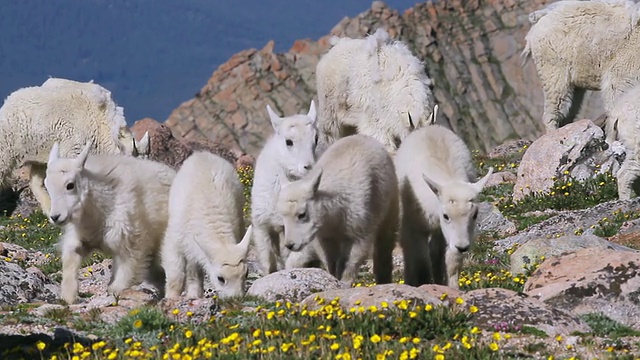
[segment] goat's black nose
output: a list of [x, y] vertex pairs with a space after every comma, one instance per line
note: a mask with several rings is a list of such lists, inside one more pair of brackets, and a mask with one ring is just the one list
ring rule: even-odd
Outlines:
[[456, 246], [456, 248], [460, 253], [464, 253], [468, 251], [469, 250], [469, 246], [463, 247]]
[[285, 247], [290, 250], [292, 250], [294, 246], [293, 244], [286, 244]]
[[61, 217], [60, 216], [59, 214], [54, 214], [56, 215], [51, 215], [50, 217], [51, 219], [54, 223], [58, 221], [57, 220]]

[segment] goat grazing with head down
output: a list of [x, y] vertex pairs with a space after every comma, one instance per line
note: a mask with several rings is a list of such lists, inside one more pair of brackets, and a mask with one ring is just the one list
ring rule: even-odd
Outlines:
[[357, 134], [339, 139], [324, 152], [311, 172], [301, 179], [283, 186], [278, 197], [277, 210], [283, 219], [285, 247], [294, 252], [303, 252], [310, 248], [320, 257], [326, 270], [340, 280], [350, 284], [355, 280], [360, 265], [373, 254], [373, 265], [376, 282], [380, 284], [392, 282], [392, 252], [396, 242], [398, 223], [398, 187], [392, 158], [380, 142], [369, 136]]
[[169, 202], [169, 220], [161, 252], [162, 264], [166, 274], [166, 297], [171, 298], [179, 297], [186, 285], [186, 293], [189, 298], [203, 298], [203, 273], [207, 273], [213, 286], [221, 297], [244, 295], [248, 269], [246, 260], [250, 243], [251, 229], [242, 237], [244, 230], [243, 208], [244, 200], [244, 188], [240, 181], [233, 165], [218, 155], [206, 152], [195, 152], [186, 159], [178, 171], [171, 187]]

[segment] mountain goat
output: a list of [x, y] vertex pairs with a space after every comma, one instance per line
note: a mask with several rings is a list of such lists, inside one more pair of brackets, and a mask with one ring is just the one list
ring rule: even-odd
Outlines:
[[207, 272], [211, 282], [218, 291], [221, 297], [243, 295], [245, 291], [245, 283], [248, 269], [246, 260], [250, 244], [251, 228], [240, 242], [244, 228], [243, 211], [244, 189], [233, 166], [226, 160], [219, 156], [206, 152], [195, 152], [184, 161], [176, 175], [170, 190], [169, 205], [169, 220], [161, 252], [162, 263], [166, 276], [166, 297], [171, 298], [179, 297], [184, 288], [186, 279], [187, 297], [192, 298], [199, 298], [203, 296], [203, 271]]
[[51, 78], [40, 86], [22, 88], [9, 95], [0, 110], [0, 187], [6, 186], [8, 179], [16, 168], [27, 165], [30, 169], [30, 188], [43, 211], [48, 214], [50, 207], [50, 198], [44, 187], [44, 178], [46, 170], [47, 154], [54, 142], [59, 142], [60, 151], [63, 156], [74, 156], [78, 154], [87, 140], [91, 140], [96, 146], [91, 149], [92, 153], [137, 155], [148, 152], [148, 132], [140, 142], [136, 142], [126, 125], [122, 107], [118, 107], [111, 98], [111, 92], [96, 84], [77, 82], [65, 79]]
[[284, 267], [283, 260], [290, 255], [291, 267], [305, 261], [301, 258], [303, 254], [308, 254], [309, 262], [313, 258], [312, 254], [305, 252], [300, 254], [288, 254], [287, 250], [282, 247], [281, 239], [283, 231], [283, 221], [275, 209], [280, 188], [285, 184], [298, 179], [308, 173], [316, 161], [318, 142], [318, 135], [316, 127], [316, 113], [315, 104], [312, 100], [307, 115], [298, 114], [287, 117], [279, 117], [267, 104], [267, 109], [274, 132], [264, 146], [256, 160], [251, 198], [251, 210], [254, 242], [258, 253], [262, 270], [265, 275], [276, 271]]
[[543, 86], [544, 100], [543, 122], [547, 132], [556, 129], [562, 120], [571, 120], [577, 113], [586, 90], [601, 90], [606, 112], [610, 111], [616, 98], [630, 87], [640, 80], [640, 63], [637, 59], [637, 49], [640, 49], [640, 28], [636, 27], [640, 15], [638, 6], [631, 1], [621, 0], [603, 1], [562, 1], [551, 4], [545, 9], [532, 13], [529, 18], [535, 21], [525, 38], [525, 47], [521, 55], [524, 64], [530, 55], [534, 61]]
[[[119, 121], [121, 127], [118, 130], [117, 138], [119, 139], [121, 152], [126, 155], [131, 155], [136, 157], [147, 158], [150, 152], [149, 135], [146, 131], [140, 141], [137, 141], [130, 130], [126, 125], [126, 122]], [[103, 99], [103, 102], [112, 99], [110, 91], [96, 84], [92, 80], [88, 82], [82, 82], [61, 78], [52, 78], [48, 78], [41, 86], [44, 88], [53, 88], [68, 87], [77, 89], [86, 93], [100, 93]], [[123, 108], [117, 105], [115, 109], [118, 117], [124, 119]], [[112, 127], [113, 135], [116, 129]]]
[[640, 175], [640, 84], [634, 87], [618, 98], [608, 115], [606, 125], [607, 142], [611, 144], [617, 139], [623, 144], [626, 149], [626, 154], [623, 162], [616, 175], [618, 188], [618, 194], [620, 199], [627, 200], [634, 196], [638, 196], [640, 193], [634, 184]]
[[470, 151], [462, 140], [450, 130], [439, 125], [433, 125], [417, 130], [407, 137], [398, 150], [395, 159], [401, 206], [400, 242], [403, 252], [405, 267], [405, 281], [408, 285], [417, 286], [429, 283], [437, 283], [458, 289], [458, 277], [464, 254], [470, 247], [474, 239], [478, 207], [476, 199], [493, 171], [492, 167], [486, 176], [474, 183], [476, 175]]
[[60, 244], [62, 267], [61, 297], [68, 303], [75, 302], [78, 289], [78, 271], [83, 258], [96, 249], [113, 256], [113, 271], [108, 287], [109, 293], [117, 293], [148, 278], [162, 293], [164, 288], [164, 273], [160, 265], [159, 252], [167, 224], [169, 190], [176, 171], [161, 163], [126, 156], [112, 155], [88, 155], [92, 144], [89, 140], [76, 158], [60, 158], [60, 146], [56, 141], [50, 150], [46, 171], [45, 186], [51, 197], [51, 222], [63, 228]]
[[331, 41], [332, 48], [319, 60], [316, 69], [316, 77], [318, 97], [319, 127], [322, 142], [327, 145], [342, 137], [355, 132], [371, 136], [380, 141], [391, 154], [395, 152], [400, 142], [414, 129], [427, 125], [431, 109], [434, 105], [434, 97], [430, 89], [431, 81], [425, 72], [424, 65], [418, 58], [414, 56], [404, 43], [392, 40], [384, 29], [378, 29], [375, 33], [364, 39], [341, 38], [333, 37]]
[[327, 271], [340, 280], [350, 283], [355, 280], [360, 266], [370, 255], [373, 247], [374, 273], [376, 282], [380, 284], [391, 282], [392, 270], [392, 254], [396, 241], [399, 218], [398, 189], [393, 160], [382, 144], [367, 135], [356, 134], [339, 139], [325, 151], [309, 174], [303, 178], [283, 186], [278, 197], [277, 210], [283, 219], [285, 247], [294, 252], [299, 252], [311, 247], [317, 249]]

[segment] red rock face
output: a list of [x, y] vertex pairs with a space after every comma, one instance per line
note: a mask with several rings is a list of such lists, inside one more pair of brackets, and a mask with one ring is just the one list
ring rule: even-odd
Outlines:
[[[529, 29], [528, 13], [543, 7], [549, 2], [545, 0], [478, 0], [470, 1], [455, 0], [421, 3], [401, 14], [379, 1], [374, 2], [369, 10], [352, 19], [346, 18], [331, 30], [332, 35], [362, 37], [380, 27], [385, 28], [391, 36], [407, 43], [415, 55], [424, 61], [429, 75], [434, 83], [434, 93], [440, 108], [438, 122], [447, 125], [463, 137], [471, 149], [478, 149], [484, 152], [510, 139], [534, 139], [543, 133], [541, 119], [543, 102], [541, 85], [532, 60], [521, 68], [520, 54], [524, 46], [524, 37]], [[251, 49], [238, 53], [217, 69], [194, 99], [185, 102], [172, 112], [166, 124], [178, 138], [206, 138], [235, 150], [257, 155], [265, 140], [272, 133], [265, 107], [268, 103], [285, 116], [304, 112], [315, 95], [315, 68], [320, 56], [328, 50], [328, 35], [316, 41], [298, 40], [285, 54], [274, 54], [272, 41], [261, 50]], [[580, 117], [595, 118], [603, 112], [599, 97], [587, 94]]]

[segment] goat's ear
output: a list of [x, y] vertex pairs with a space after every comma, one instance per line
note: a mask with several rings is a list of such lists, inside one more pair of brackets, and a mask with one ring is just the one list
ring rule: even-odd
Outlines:
[[85, 167], [84, 166], [88, 157], [90, 149], [92, 145], [92, 141], [88, 140], [85, 145], [82, 151], [78, 156], [76, 159], [77, 167], [81, 169]]
[[282, 122], [282, 118], [277, 114], [273, 111], [269, 104], [266, 106], [270, 119], [270, 120], [274, 130], [277, 134], [279, 132], [280, 126]]
[[439, 197], [441, 193], [441, 185], [427, 176], [427, 175], [423, 173], [422, 175], [423, 179], [437, 197]]
[[310, 107], [307, 116], [312, 119], [312, 123], [316, 124], [317, 116], [316, 108], [314, 100], [311, 100]]
[[319, 169], [312, 177], [310, 180], [311, 181], [310, 186], [311, 184], [311, 190], [312, 194], [315, 194], [318, 190], [321, 181], [322, 175], [322, 169]]
[[472, 184], [478, 194], [482, 191], [492, 173], [493, 173], [493, 167], [490, 167], [486, 175], [476, 182], [477, 183]]
[[138, 143], [137, 141], [137, 149], [140, 155], [141, 154], [149, 154], [150, 152], [150, 141], [148, 131], [146, 131], [144, 135]]
[[249, 250], [249, 246], [252, 238], [253, 229], [251, 224], [246, 230], [245, 234], [242, 239], [240, 243], [237, 244], [238, 248], [242, 251], [244, 259], [247, 255]]
[[59, 158], [59, 146], [58, 142], [55, 142], [52, 147], [49, 154], [48, 161], [48, 166]]

